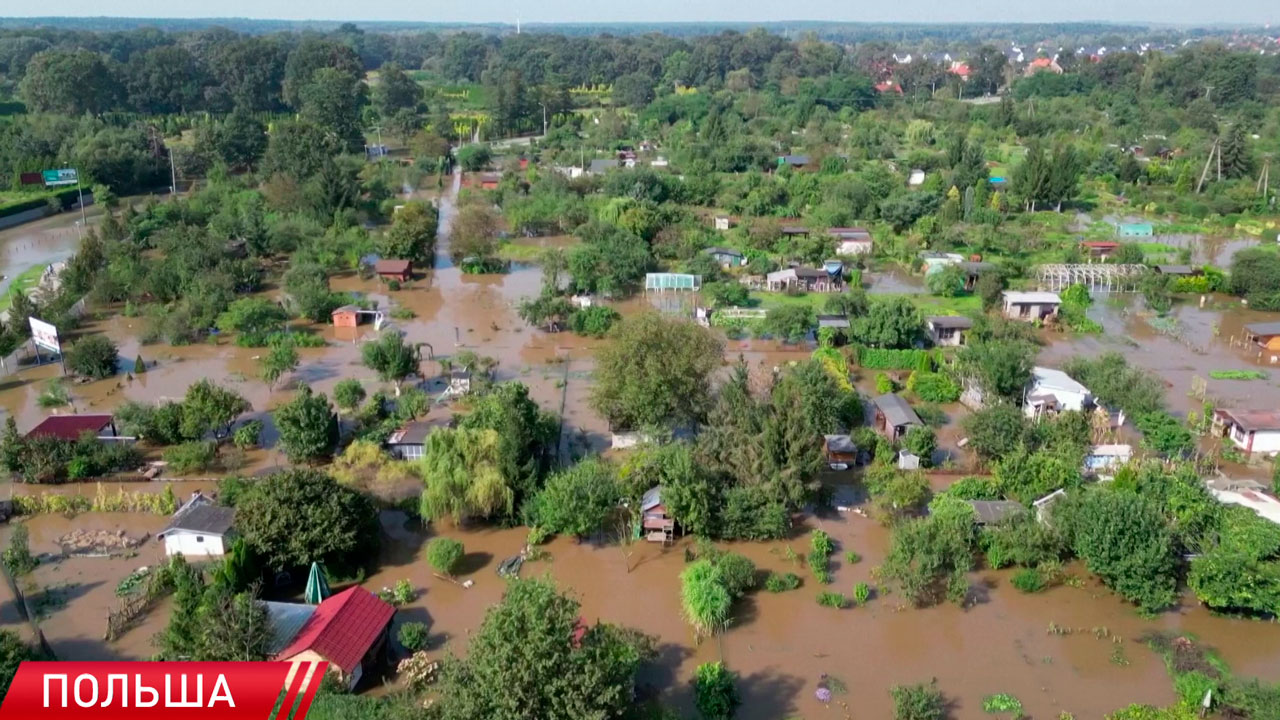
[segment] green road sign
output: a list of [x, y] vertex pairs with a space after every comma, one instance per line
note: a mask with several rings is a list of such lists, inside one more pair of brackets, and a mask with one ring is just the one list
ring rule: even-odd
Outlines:
[[78, 175], [76, 170], [72, 168], [45, 170], [41, 173], [45, 184], [47, 187], [78, 184]]

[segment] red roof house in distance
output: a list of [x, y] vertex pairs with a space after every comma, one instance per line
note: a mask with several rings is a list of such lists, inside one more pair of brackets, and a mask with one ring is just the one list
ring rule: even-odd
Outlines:
[[28, 432], [25, 437], [50, 436], [69, 441], [76, 441], [86, 432], [93, 432], [97, 437], [105, 436], [116, 437], [117, 431], [111, 414], [72, 414], [70, 415], [57, 415], [48, 417]]
[[890, 93], [903, 94], [903, 91], [899, 83], [890, 80], [885, 80], [875, 85], [875, 89], [881, 94]]
[[955, 61], [949, 66], [948, 71], [964, 80], [968, 79], [970, 75], [970, 68], [968, 64], [960, 61]]
[[411, 278], [412, 270], [412, 261], [405, 259], [384, 259], [376, 261], [374, 269], [376, 274], [380, 277], [386, 280], [395, 280], [402, 283], [408, 282]]
[[278, 661], [299, 662], [329, 661], [330, 667], [348, 687], [354, 687], [366, 671], [376, 668], [386, 650], [389, 630], [396, 609], [361, 587], [354, 586], [322, 601], [285, 648], [273, 658]]

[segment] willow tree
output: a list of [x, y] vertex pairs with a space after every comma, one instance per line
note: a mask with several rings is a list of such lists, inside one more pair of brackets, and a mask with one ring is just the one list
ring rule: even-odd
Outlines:
[[421, 466], [425, 485], [420, 504], [421, 516], [434, 520], [449, 516], [457, 523], [467, 518], [510, 515], [514, 510], [515, 492], [510, 479], [503, 471], [500, 436], [496, 431], [484, 429], [460, 429], [442, 428], [428, 435]]

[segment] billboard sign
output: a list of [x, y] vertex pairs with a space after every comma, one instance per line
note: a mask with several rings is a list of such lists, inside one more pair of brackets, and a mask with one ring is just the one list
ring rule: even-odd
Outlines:
[[72, 168], [46, 170], [42, 171], [42, 176], [46, 187], [73, 185], [78, 183], [78, 175], [76, 170]]
[[56, 327], [48, 323], [32, 317], [29, 320], [33, 341], [37, 347], [60, 353], [61, 351]]

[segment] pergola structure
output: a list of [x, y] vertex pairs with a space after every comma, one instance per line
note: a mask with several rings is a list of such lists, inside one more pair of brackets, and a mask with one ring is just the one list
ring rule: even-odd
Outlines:
[[1096, 263], [1092, 264], [1048, 264], [1039, 266], [1039, 284], [1042, 289], [1050, 291], [1061, 291], [1072, 285], [1081, 284], [1091, 292], [1136, 292], [1142, 276], [1150, 270], [1145, 265], [1131, 264], [1113, 264]]

